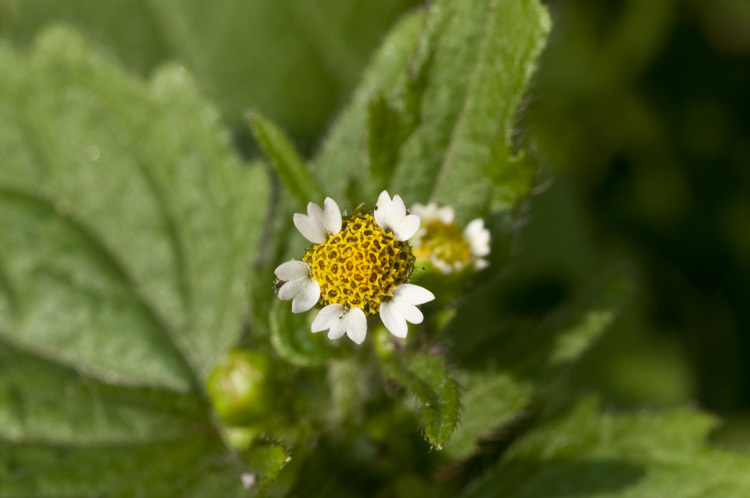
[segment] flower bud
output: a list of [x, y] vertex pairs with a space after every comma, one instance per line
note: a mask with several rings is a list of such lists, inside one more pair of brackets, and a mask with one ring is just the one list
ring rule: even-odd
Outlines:
[[216, 368], [209, 378], [207, 389], [215, 410], [218, 414], [227, 424], [235, 426], [246, 426], [259, 421], [271, 414], [273, 410], [272, 401], [272, 390], [269, 377], [271, 362], [268, 356], [260, 352], [236, 349], [231, 351], [228, 355]]

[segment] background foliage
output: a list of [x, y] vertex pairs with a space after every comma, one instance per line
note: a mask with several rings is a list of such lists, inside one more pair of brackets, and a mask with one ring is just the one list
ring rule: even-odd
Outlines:
[[[750, 10], [742, 0], [703, 2], [475, 0], [464, 2], [355, 1], [77, 2], [0, 0], [0, 422], [0, 496], [425, 496], [747, 496], [750, 437], [750, 326], [748, 282], [750, 275], [749, 176]], [[309, 315], [295, 315], [273, 295], [273, 267], [305, 250], [290, 215], [328, 194], [350, 209], [373, 200], [384, 187], [412, 202], [440, 201], [455, 206], [460, 223], [482, 216], [494, 234], [489, 269], [467, 279], [431, 282], [439, 301], [423, 307], [427, 320], [400, 343], [376, 326], [362, 347], [309, 334]], [[241, 481], [243, 473], [256, 479], [248, 490]]]

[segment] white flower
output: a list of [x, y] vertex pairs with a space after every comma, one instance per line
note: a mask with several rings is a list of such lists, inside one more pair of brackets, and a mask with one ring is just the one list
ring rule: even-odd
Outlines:
[[420, 224], [420, 218], [415, 215], [407, 213], [404, 202], [399, 195], [395, 195], [392, 200], [387, 191], [383, 191], [378, 198], [374, 214], [375, 221], [384, 229], [391, 230], [398, 241], [405, 241], [411, 238], [418, 231]]
[[324, 202], [324, 210], [314, 203], [309, 201], [307, 208], [308, 215], [301, 214], [297, 213], [293, 215], [293, 221], [298, 230], [311, 242], [318, 244], [324, 243], [330, 235], [336, 234], [341, 230], [342, 218], [340, 210], [336, 202], [332, 199], [327, 197]]
[[483, 219], [479, 218], [472, 220], [462, 232], [454, 221], [455, 216], [453, 208], [449, 206], [440, 206], [433, 202], [426, 205], [416, 204], [412, 207], [411, 211], [422, 219], [422, 226], [415, 235], [413, 242], [414, 252], [418, 259], [429, 259], [431, 264], [444, 273], [449, 273], [463, 269], [468, 264], [472, 264], [476, 270], [480, 270], [488, 266], [488, 261], [484, 258], [490, 254], [490, 232], [485, 228]]
[[392, 200], [387, 191], [383, 191], [379, 196], [374, 213], [359, 208], [343, 219], [337, 203], [329, 198], [325, 198], [323, 210], [313, 202], [308, 204], [307, 215], [295, 214], [293, 219], [296, 227], [312, 244], [301, 261], [289, 261], [276, 268], [275, 273], [282, 285], [277, 293], [281, 300], [292, 300], [292, 311], [296, 313], [307, 311], [316, 305], [322, 306], [311, 325], [312, 333], [327, 330], [329, 339], [337, 339], [345, 335], [358, 345], [363, 342], [367, 333], [367, 316], [379, 313], [384, 324], [393, 335], [404, 338], [408, 330], [407, 321], [415, 324], [422, 323], [423, 315], [416, 306], [432, 300], [436, 297], [424, 288], [408, 283], [414, 264], [414, 258], [411, 247], [406, 241], [419, 230], [420, 217], [408, 213], [400, 196], [395, 195]]
[[401, 284], [393, 290], [393, 294], [392, 298], [384, 301], [380, 307], [380, 315], [384, 325], [394, 335], [401, 338], [406, 337], [408, 328], [406, 321], [415, 324], [423, 323], [423, 315], [416, 305], [420, 305], [435, 299], [434, 294], [422, 287], [411, 284]]
[[320, 287], [318, 283], [311, 278], [311, 270], [308, 264], [302, 261], [293, 260], [284, 263], [277, 267], [274, 273], [280, 280], [285, 282], [278, 292], [279, 298], [283, 300], [292, 300], [292, 312], [297, 313], [306, 311], [312, 308], [318, 302], [320, 295]]

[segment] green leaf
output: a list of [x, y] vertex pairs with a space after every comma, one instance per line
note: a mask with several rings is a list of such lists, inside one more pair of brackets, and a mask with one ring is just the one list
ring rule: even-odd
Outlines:
[[250, 468], [258, 474], [258, 479], [257, 486], [261, 494], [271, 483], [275, 481], [281, 471], [291, 459], [286, 450], [281, 444], [267, 443], [255, 446], [248, 451], [247, 458]]
[[270, 318], [271, 343], [278, 354], [291, 364], [304, 367], [323, 365], [335, 352], [324, 334], [313, 334], [310, 330], [307, 314], [293, 314], [289, 303], [276, 299], [271, 303]]
[[379, 188], [385, 187], [394, 170], [397, 159], [398, 150], [409, 132], [402, 123], [401, 116], [389, 103], [383, 95], [373, 98], [369, 103], [367, 116], [368, 134], [369, 163], [372, 175], [379, 184]]
[[415, 63], [417, 67], [431, 61], [422, 98], [420, 124], [403, 146], [392, 186], [394, 191], [407, 193], [418, 201], [434, 200], [453, 205], [461, 222], [485, 214], [496, 196], [495, 187], [486, 178], [501, 180], [506, 171], [517, 167], [512, 142], [516, 115], [550, 28], [550, 21], [546, 10], [535, 0], [508, 1], [500, 0], [480, 0], [461, 2], [439, 0], [430, 6], [426, 27]]
[[709, 447], [704, 442], [715, 421], [709, 416], [687, 409], [651, 413], [623, 414], [600, 414], [596, 403], [588, 401], [580, 404], [564, 418], [550, 423], [529, 434], [512, 448], [506, 458], [466, 491], [465, 497], [497, 496], [498, 490], [510, 498], [532, 497], [603, 496], [616, 498], [653, 496], [706, 497], [742, 497], [750, 495], [750, 456], [733, 454]]
[[[520, 374], [534, 378], [540, 383], [554, 382], [564, 370], [577, 361], [610, 326], [633, 295], [635, 284], [634, 277], [630, 268], [617, 266], [608, 270], [596, 281], [592, 282], [577, 300], [569, 306], [563, 305], [561, 310], [540, 323], [532, 335], [538, 341], [536, 346], [517, 350], [521, 357], [516, 371]], [[525, 352], [530, 353], [527, 357], [523, 357]], [[523, 339], [523, 344], [529, 344]]]
[[458, 386], [446, 370], [441, 357], [419, 352], [408, 358], [384, 361], [382, 365], [383, 372], [386, 376], [408, 388], [416, 397], [422, 405], [422, 411], [424, 418], [424, 435], [435, 448], [440, 449], [450, 438], [455, 429], [458, 422], [460, 401]]
[[[363, 201], [362, 198], [346, 197], [350, 181], [359, 181], [365, 189], [372, 180], [369, 171], [369, 140], [368, 121], [372, 120], [391, 123], [394, 119], [382, 98], [396, 89], [405, 77], [410, 58], [421, 30], [424, 12], [418, 11], [404, 17], [392, 29], [369, 65], [350, 103], [337, 119], [329, 131], [321, 149], [313, 160], [314, 173], [331, 197], [342, 199], [346, 198], [352, 207]], [[371, 110], [370, 106], [378, 106], [377, 99], [381, 99], [380, 109]], [[370, 194], [376, 192], [376, 188], [370, 187]], [[384, 115], [371, 117], [371, 113]], [[380, 125], [375, 129], [383, 129]]]
[[246, 0], [217, 0], [208, 4], [198, 0], [163, 0], [156, 2], [144, 0], [77, 0], [73, 1], [36, 0], [29, 2], [1, 3], [0, 30], [3, 35], [21, 42], [29, 40], [37, 30], [49, 23], [68, 23], [85, 33], [127, 64], [144, 75], [166, 61], [177, 61], [188, 69], [231, 121], [239, 125], [246, 108], [258, 108], [285, 126], [295, 136], [303, 136], [310, 140], [318, 135], [341, 96], [347, 94], [356, 82], [369, 54], [375, 49], [383, 33], [406, 8], [421, 3], [416, 0], [353, 1], [319, 0], [314, 2]]
[[193, 430], [173, 438], [155, 438], [146, 445], [138, 441], [100, 442], [93, 444], [38, 442], [9, 443], [0, 441], [0, 495], [14, 498], [43, 496], [47, 497], [66, 496], [205, 496], [217, 493], [223, 496], [245, 496], [240, 479], [241, 467], [221, 456], [222, 449], [214, 435]]
[[195, 422], [205, 416], [206, 404], [198, 397], [164, 389], [118, 386], [84, 375], [70, 368], [0, 342], [0, 439], [20, 442], [29, 439], [55, 441], [58, 445], [63, 443], [94, 444], [109, 440], [126, 440], [145, 443], [151, 438], [167, 439], [181, 437]]
[[447, 329], [444, 339], [454, 344], [448, 358], [463, 369], [458, 377], [463, 389], [461, 424], [454, 438], [446, 448], [453, 458], [464, 458], [472, 453], [478, 440], [506, 424], [525, 410], [537, 394], [560, 381], [569, 368], [608, 328], [632, 293], [633, 281], [629, 271], [614, 267], [606, 273], [573, 303], [567, 303], [544, 320], [530, 322], [513, 320], [509, 317], [504, 317], [496, 304], [497, 292], [485, 291], [484, 296], [470, 301], [457, 315]]
[[508, 209], [529, 193], [536, 171], [536, 163], [513, 147], [515, 118], [550, 28], [548, 13], [536, 0], [513, 2], [498, 0], [476, 0], [464, 2], [445, 0], [430, 4], [424, 23], [417, 13], [401, 22], [393, 31], [366, 73], [352, 102], [336, 123], [315, 162], [322, 184], [333, 186], [335, 195], [342, 195], [353, 182], [360, 196], [372, 197], [381, 187], [388, 187], [414, 201], [436, 200], [455, 206], [460, 222], [484, 215], [490, 207]]
[[274, 167], [277, 174], [285, 187], [297, 200], [300, 205], [305, 206], [311, 201], [320, 203], [324, 196], [320, 187], [313, 178], [307, 169], [304, 162], [286, 135], [279, 127], [256, 111], [248, 114], [248, 118], [253, 135], [264, 153]]
[[202, 385], [210, 370], [238, 338], [247, 297], [243, 284], [248, 258], [255, 258], [267, 199], [268, 181], [262, 168], [244, 169], [229, 148], [229, 138], [218, 126], [218, 113], [204, 102], [189, 77], [179, 68], [164, 68], [147, 84], [133, 79], [67, 30], [46, 31], [29, 54], [19, 55], [0, 45], [0, 150], [4, 161], [0, 173], [0, 372], [0, 496], [147, 495], [202, 494], [215, 479], [229, 479], [217, 488], [235, 493], [241, 467], [227, 455], [212, 424]]
[[521, 381], [506, 372], [490, 371], [463, 371], [456, 376], [461, 388], [461, 403], [460, 422], [454, 435], [445, 447], [446, 452], [452, 459], [461, 460], [467, 458], [475, 452], [477, 443], [480, 439], [513, 420], [526, 408], [534, 393], [534, 385], [528, 381]]
[[370, 102], [368, 109], [368, 117], [367, 128], [369, 155], [369, 170], [373, 178], [374, 185], [369, 190], [373, 196], [389, 185], [400, 157], [402, 146], [420, 124], [422, 103], [421, 99], [427, 82], [426, 78], [431, 59], [420, 66], [419, 71], [410, 71], [407, 75], [403, 84], [395, 89], [395, 96], [392, 103], [385, 95], [375, 96]]

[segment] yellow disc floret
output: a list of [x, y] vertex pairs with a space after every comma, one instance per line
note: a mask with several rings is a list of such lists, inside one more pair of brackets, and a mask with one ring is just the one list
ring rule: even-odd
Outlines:
[[381, 301], [392, 295], [392, 291], [399, 285], [407, 282], [414, 265], [414, 258], [409, 244], [396, 240], [392, 233], [387, 232], [378, 225], [371, 214], [359, 214], [355, 213], [349, 220], [343, 220], [342, 229], [338, 234], [331, 235], [326, 242], [312, 246], [303, 259], [312, 269], [312, 277], [320, 286], [321, 291], [319, 304], [324, 305], [339, 303], [349, 308], [356, 307], [360, 308], [368, 315], [378, 313]]
[[472, 255], [469, 244], [464, 237], [459, 227], [453, 222], [446, 224], [439, 220], [435, 220], [427, 224], [416, 245], [414, 252], [415, 257], [420, 260], [437, 259], [452, 267], [461, 266], [471, 261]]

